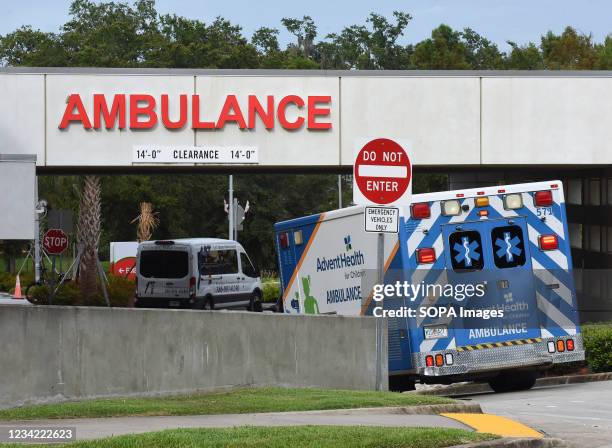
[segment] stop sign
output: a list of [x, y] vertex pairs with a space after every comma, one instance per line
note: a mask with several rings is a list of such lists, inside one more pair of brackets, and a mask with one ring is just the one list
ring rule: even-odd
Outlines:
[[392, 140], [384, 138], [378, 138], [370, 141], [363, 146], [357, 155], [354, 164], [354, 199], [355, 204], [404, 205], [409, 205], [411, 193], [411, 164], [407, 153], [399, 144]]
[[60, 229], [50, 229], [43, 235], [43, 247], [48, 254], [53, 255], [58, 255], [64, 252], [68, 247], [68, 237], [64, 231]]

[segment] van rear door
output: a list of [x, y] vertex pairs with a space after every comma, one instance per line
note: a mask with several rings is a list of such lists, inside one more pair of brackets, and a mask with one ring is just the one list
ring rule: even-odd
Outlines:
[[166, 245], [154, 245], [142, 247], [138, 259], [138, 273], [139, 277], [138, 292], [139, 297], [175, 298], [180, 299], [189, 298], [190, 266], [190, 250], [188, 246], [171, 244]]
[[471, 222], [449, 224], [443, 225], [443, 231], [448, 281], [456, 287], [463, 285], [480, 285], [484, 290], [482, 297], [466, 297], [462, 300], [454, 300], [454, 305], [468, 311], [489, 310], [503, 311], [503, 318], [494, 317], [487, 319], [482, 317], [455, 319], [453, 324], [457, 347], [462, 346], [540, 337], [541, 333], [538, 315], [534, 279], [530, 255], [527, 223], [525, 217], [490, 219]]

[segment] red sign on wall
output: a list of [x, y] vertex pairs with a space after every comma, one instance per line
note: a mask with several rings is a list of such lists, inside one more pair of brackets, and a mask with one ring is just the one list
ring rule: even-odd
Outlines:
[[411, 196], [411, 180], [412, 176], [411, 163], [407, 153], [399, 144], [392, 140], [384, 138], [378, 138], [370, 141], [363, 146], [357, 155], [354, 164], [354, 199], [355, 204], [402, 205], [409, 205]]
[[59, 229], [50, 229], [43, 235], [43, 247], [46, 252], [51, 255], [58, 255], [64, 252], [68, 248], [69, 242], [69, 238], [63, 230]]

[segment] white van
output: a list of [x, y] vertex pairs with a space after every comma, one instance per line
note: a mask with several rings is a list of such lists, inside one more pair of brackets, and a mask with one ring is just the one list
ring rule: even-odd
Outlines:
[[139, 246], [137, 254], [137, 264], [136, 307], [173, 307], [203, 309], [242, 307], [252, 311], [261, 311], [262, 290], [259, 272], [255, 269], [243, 247], [237, 241], [209, 238], [198, 238], [142, 242]]

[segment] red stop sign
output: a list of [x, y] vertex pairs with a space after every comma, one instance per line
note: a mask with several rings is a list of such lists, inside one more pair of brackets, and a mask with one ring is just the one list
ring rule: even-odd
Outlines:
[[58, 255], [64, 252], [68, 247], [68, 237], [64, 231], [60, 229], [50, 229], [43, 235], [43, 247], [48, 254], [54, 255]]
[[358, 153], [354, 166], [354, 181], [362, 195], [368, 200], [377, 204], [391, 204], [398, 200], [407, 192], [411, 179], [411, 166], [409, 158], [404, 149], [397, 143], [390, 139], [380, 138], [368, 142]]

